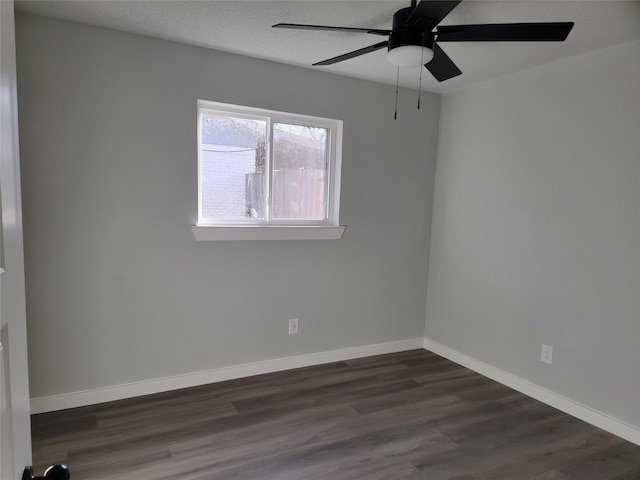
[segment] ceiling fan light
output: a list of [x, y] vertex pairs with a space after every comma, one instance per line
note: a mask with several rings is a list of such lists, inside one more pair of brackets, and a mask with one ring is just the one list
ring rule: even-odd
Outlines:
[[388, 61], [399, 67], [419, 67], [431, 61], [435, 53], [430, 48], [417, 45], [402, 45], [388, 51], [387, 56]]

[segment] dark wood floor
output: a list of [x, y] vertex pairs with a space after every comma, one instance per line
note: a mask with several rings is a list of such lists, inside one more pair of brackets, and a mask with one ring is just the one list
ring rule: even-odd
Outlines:
[[101, 405], [32, 416], [35, 468], [40, 475], [47, 464], [67, 463], [73, 480], [168, 479], [175, 480], [216, 479], [289, 480], [340, 479], [519, 480], [640, 480], [640, 447], [602, 431], [424, 350], [415, 350], [253, 377]]

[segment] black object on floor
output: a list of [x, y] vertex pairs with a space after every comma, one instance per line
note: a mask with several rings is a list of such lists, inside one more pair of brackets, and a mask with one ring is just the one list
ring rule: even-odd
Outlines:
[[70, 480], [69, 468], [65, 465], [53, 465], [46, 470], [43, 476], [34, 476], [32, 467], [26, 467], [23, 473], [22, 480]]

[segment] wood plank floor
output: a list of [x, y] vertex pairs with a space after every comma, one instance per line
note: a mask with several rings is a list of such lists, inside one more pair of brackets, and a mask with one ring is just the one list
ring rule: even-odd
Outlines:
[[640, 480], [640, 448], [426, 351], [416, 350], [287, 371], [94, 406], [32, 416], [34, 463], [38, 475], [50, 464], [67, 463], [73, 480], [176, 479], [293, 480], [402, 479], [457, 480]]

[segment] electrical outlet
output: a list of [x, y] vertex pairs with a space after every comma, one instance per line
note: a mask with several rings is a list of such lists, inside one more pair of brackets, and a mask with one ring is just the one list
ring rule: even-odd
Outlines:
[[293, 318], [295, 319], [289, 319], [289, 327], [288, 331], [289, 335], [296, 334], [298, 334], [298, 324], [299, 322], [297, 318]]
[[553, 351], [553, 347], [543, 344], [542, 343], [540, 360], [543, 362], [548, 364], [552, 364]]

